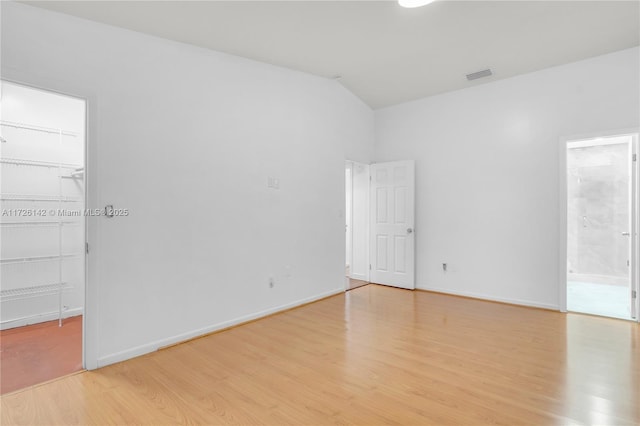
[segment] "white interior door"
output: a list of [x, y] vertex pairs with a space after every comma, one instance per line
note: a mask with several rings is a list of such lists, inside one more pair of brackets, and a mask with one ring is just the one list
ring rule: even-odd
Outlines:
[[415, 289], [415, 237], [414, 227], [415, 205], [415, 166], [414, 161], [397, 161], [371, 165], [370, 205], [371, 223], [370, 253], [371, 265], [370, 282], [410, 289]]

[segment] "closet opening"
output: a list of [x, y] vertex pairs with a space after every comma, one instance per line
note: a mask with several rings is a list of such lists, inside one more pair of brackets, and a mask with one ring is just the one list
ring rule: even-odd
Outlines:
[[85, 158], [86, 146], [86, 101], [81, 99], [1, 80], [0, 141], [1, 206], [0, 227], [0, 310], [1, 382], [0, 393], [5, 394], [66, 375], [83, 369], [83, 318], [85, 302], [86, 222]]

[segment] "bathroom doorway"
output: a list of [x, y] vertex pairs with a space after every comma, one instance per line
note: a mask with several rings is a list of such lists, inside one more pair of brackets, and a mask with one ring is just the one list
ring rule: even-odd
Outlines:
[[613, 136], [571, 141], [566, 143], [567, 213], [567, 261], [566, 309], [570, 311], [631, 320], [637, 317], [637, 288], [635, 268], [636, 262], [636, 192], [636, 143], [634, 134]]

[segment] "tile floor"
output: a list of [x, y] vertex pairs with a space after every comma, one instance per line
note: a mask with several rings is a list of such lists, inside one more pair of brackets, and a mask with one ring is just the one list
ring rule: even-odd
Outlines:
[[630, 304], [630, 292], [628, 287], [615, 285], [573, 281], [568, 281], [567, 286], [567, 311], [586, 313], [610, 317], [626, 319], [631, 319]]
[[58, 321], [53, 321], [0, 331], [0, 393], [5, 394], [82, 370], [82, 316], [76, 316], [64, 320], [63, 327], [58, 327]]

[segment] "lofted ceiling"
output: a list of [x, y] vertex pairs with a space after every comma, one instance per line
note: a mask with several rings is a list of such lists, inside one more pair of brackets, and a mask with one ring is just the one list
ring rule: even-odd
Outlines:
[[[374, 109], [463, 88], [637, 46], [640, 38], [640, 1], [463, 1], [441, 0], [427, 6], [414, 9], [404, 9], [394, 1], [24, 1], [32, 5], [132, 30], [249, 58], [329, 78], [340, 76], [339, 81]], [[493, 70], [493, 76], [469, 82], [464, 75], [488, 68]]]

